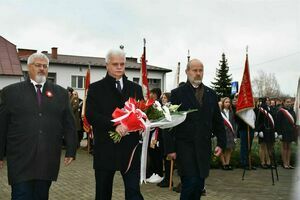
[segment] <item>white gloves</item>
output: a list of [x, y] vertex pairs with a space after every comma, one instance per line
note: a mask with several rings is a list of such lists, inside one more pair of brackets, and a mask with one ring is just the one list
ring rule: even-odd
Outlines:
[[259, 134], [258, 134], [260, 138], [263, 138], [264, 136], [263, 132], [259, 132]]
[[274, 134], [276, 139], [278, 137], [278, 133], [276, 132]]
[[282, 135], [278, 135], [278, 137], [281, 141], [282, 139]]
[[258, 136], [258, 132], [254, 132], [254, 137], [257, 137]]

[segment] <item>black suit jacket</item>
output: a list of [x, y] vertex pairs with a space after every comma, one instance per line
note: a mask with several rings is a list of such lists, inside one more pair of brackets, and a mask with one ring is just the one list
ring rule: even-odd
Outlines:
[[199, 110], [188, 114], [186, 120], [182, 123], [174, 128], [169, 134], [170, 137], [167, 137], [167, 153], [177, 152], [177, 162], [180, 176], [199, 176], [204, 178], [208, 176], [209, 172], [212, 148], [211, 143], [212, 132], [217, 138], [217, 145], [224, 149], [226, 144], [226, 135], [222, 117], [218, 105], [217, 96], [213, 90], [205, 86], [204, 85], [203, 104], [201, 107], [195, 96], [194, 90], [189, 82], [171, 91], [171, 103], [181, 105], [180, 110], [198, 109]]
[[[103, 79], [90, 85], [87, 98], [86, 107], [86, 113], [88, 121], [92, 125], [94, 134], [94, 169], [101, 170], [117, 170], [126, 171], [131, 154], [134, 148], [139, 142], [139, 134], [133, 133], [122, 138], [120, 143], [114, 144], [109, 135], [109, 131], [115, 131], [115, 127], [111, 121], [113, 112], [117, 107], [122, 108], [124, 107], [124, 103], [131, 97], [139, 100], [143, 98], [142, 89], [139, 85], [127, 80], [126, 76], [123, 76], [123, 88], [121, 94], [116, 88], [115, 79], [108, 75]], [[140, 149], [138, 149], [135, 154], [131, 169], [136, 169], [139, 167], [140, 153]]]
[[[36, 92], [33, 84], [29, 80], [23, 82], [17, 83], [6, 87], [2, 90], [0, 104], [0, 160], [3, 160], [5, 152], [6, 151], [8, 170], [8, 179], [11, 184], [34, 179], [47, 180], [57, 180], [61, 155], [62, 138], [64, 137], [66, 141], [66, 157], [75, 157], [77, 140], [73, 115], [71, 110], [67, 91], [61, 87], [50, 82], [45, 82], [42, 93], [42, 104], [39, 108], [37, 100]], [[45, 94], [50, 92], [53, 95], [51, 96]]]

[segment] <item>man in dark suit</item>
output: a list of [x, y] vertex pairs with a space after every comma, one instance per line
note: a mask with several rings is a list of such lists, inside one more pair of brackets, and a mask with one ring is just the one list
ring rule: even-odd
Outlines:
[[[126, 59], [125, 54], [122, 50], [110, 50], [106, 57], [106, 65], [107, 73], [106, 77], [101, 80], [90, 85], [87, 98], [86, 109], [86, 113], [88, 121], [92, 125], [94, 134], [94, 164], [96, 183], [96, 200], [108, 200], [112, 198], [112, 188], [114, 175], [116, 171], [120, 171], [122, 175], [125, 187], [125, 200], [139, 200], [143, 198], [140, 192], [139, 182], [140, 166], [140, 156], [139, 133], [134, 133], [128, 134], [127, 128], [121, 124], [115, 127], [111, 121], [113, 112], [117, 107], [122, 108], [124, 107], [124, 103], [131, 97], [138, 99], [143, 99], [142, 88], [138, 85], [128, 80], [125, 74], [125, 63]], [[121, 142], [115, 144], [109, 135], [109, 131], [117, 131], [122, 137]], [[133, 154], [133, 159], [130, 166], [129, 164]], [[135, 147], [137, 147], [136, 151], [134, 152]]]
[[203, 189], [205, 179], [209, 174], [212, 147], [211, 146], [211, 142], [212, 132], [217, 138], [217, 145], [214, 152], [216, 156], [220, 155], [226, 144], [226, 135], [224, 126], [218, 103], [217, 96], [214, 91], [206, 86], [202, 83], [203, 73], [203, 65], [200, 60], [194, 59], [187, 64], [186, 72], [188, 79], [186, 83], [171, 91], [171, 96], [170, 100], [172, 104], [176, 104], [181, 105], [180, 110], [198, 109], [196, 110], [198, 111], [188, 114], [186, 120], [181, 124], [172, 129], [172, 130], [166, 139], [168, 156], [176, 160], [182, 185], [181, 195], [180, 200], [199, 200]]
[[8, 180], [12, 190], [12, 200], [41, 200], [48, 199], [49, 191], [52, 181], [56, 181], [58, 174], [61, 154], [62, 138], [64, 137], [66, 141], [66, 152], [64, 162], [68, 166], [75, 157], [77, 140], [73, 115], [71, 110], [67, 91], [61, 87], [50, 82], [46, 81], [48, 70], [49, 61], [46, 55], [39, 53], [35, 53], [28, 58], [28, 72], [29, 76], [28, 80], [5, 87], [2, 91], [0, 101], [0, 168], [3, 167], [5, 153], [7, 158], [8, 174]]

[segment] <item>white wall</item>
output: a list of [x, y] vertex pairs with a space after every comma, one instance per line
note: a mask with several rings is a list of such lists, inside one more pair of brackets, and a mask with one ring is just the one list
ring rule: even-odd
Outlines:
[[22, 77], [14, 76], [2, 76], [1, 74], [0, 79], [0, 90], [9, 85], [15, 83], [19, 82], [24, 79]]
[[[70, 66], [51, 64], [48, 71], [52, 73], [56, 73], [56, 83], [61, 86], [65, 88], [72, 85], [71, 84], [71, 76], [84, 76], [86, 75], [87, 67], [72, 66]], [[91, 83], [98, 81], [105, 77], [106, 73], [106, 68], [96, 67], [98, 68], [92, 67], [91, 70]], [[150, 71], [149, 73], [148, 71], [148, 78], [159, 79], [161, 79], [161, 85], [163, 92], [165, 89], [165, 77], [162, 72], [154, 72]], [[135, 70], [127, 69], [126, 71], [126, 75], [131, 82], [134, 78], [139, 78], [140, 76], [140, 72], [139, 70]], [[84, 94], [84, 89], [78, 89], [74, 88], [78, 93], [80, 98], [83, 98]], [[28, 71], [27, 67], [25, 63], [22, 63], [22, 67], [23, 71]]]

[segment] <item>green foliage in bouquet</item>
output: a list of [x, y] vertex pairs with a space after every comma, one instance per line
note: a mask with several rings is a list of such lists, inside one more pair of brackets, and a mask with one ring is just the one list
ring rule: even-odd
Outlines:
[[162, 110], [159, 110], [157, 109], [153, 106], [149, 107], [145, 112], [145, 113], [147, 116], [149, 120], [157, 120], [164, 117], [164, 114]]

